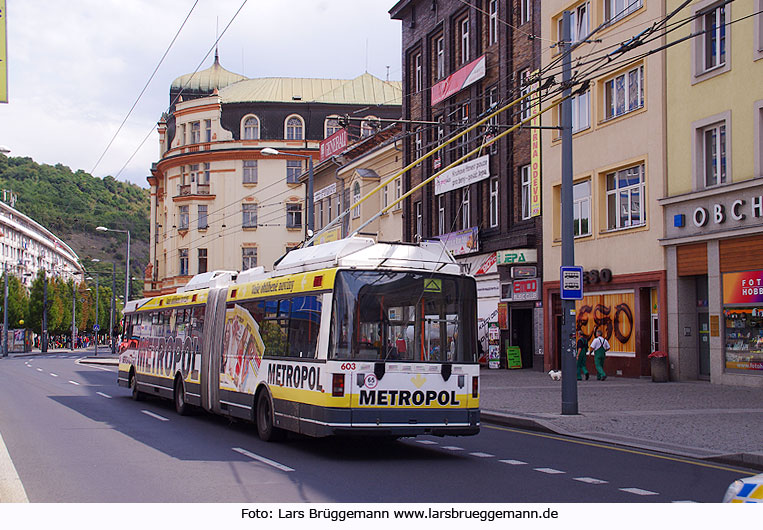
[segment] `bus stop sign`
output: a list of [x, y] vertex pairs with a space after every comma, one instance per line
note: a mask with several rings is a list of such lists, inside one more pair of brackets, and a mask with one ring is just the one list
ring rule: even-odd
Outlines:
[[566, 300], [583, 300], [583, 268], [579, 266], [561, 266], [560, 271], [561, 299]]

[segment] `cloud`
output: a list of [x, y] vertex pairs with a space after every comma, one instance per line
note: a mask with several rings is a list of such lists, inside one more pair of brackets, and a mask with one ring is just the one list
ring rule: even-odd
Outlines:
[[[29, 156], [42, 163], [61, 163], [75, 169], [91, 170], [137, 97], [195, 0], [79, 0], [75, 2], [51, 2], [47, 0], [27, 0], [13, 3], [7, 9], [9, 81], [9, 104], [0, 105], [0, 143], [11, 148], [11, 156]], [[275, 2], [249, 1], [218, 44], [222, 63], [227, 69], [250, 76], [353, 78], [366, 70], [384, 79], [389, 65], [392, 79], [400, 79], [400, 22], [390, 20], [387, 11], [394, 2], [377, 0], [348, 0]], [[98, 176], [116, 175], [134, 153], [134, 157], [118, 178], [146, 187], [151, 164], [158, 159], [158, 136], [155, 131], [156, 123], [169, 104], [169, 86], [176, 77], [194, 71], [239, 7], [242, 0], [200, 1], [134, 112], [94, 173]], [[208, 68], [213, 58], [211, 53], [200, 69]], [[139, 148], [147, 134], [149, 139]]]

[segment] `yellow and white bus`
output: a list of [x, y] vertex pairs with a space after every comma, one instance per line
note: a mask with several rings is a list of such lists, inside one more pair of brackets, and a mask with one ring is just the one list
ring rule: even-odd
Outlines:
[[150, 395], [173, 399], [178, 413], [184, 414], [194, 407], [255, 422], [260, 438], [273, 441], [289, 430], [315, 437], [346, 434], [363, 434], [393, 437], [422, 435], [471, 435], [479, 433], [479, 368], [476, 351], [476, 286], [473, 278], [463, 273], [439, 241], [416, 244], [375, 243], [372, 239], [354, 237], [289, 252], [271, 273], [258, 268], [240, 273], [207, 273], [193, 278], [183, 292], [130, 302], [125, 309], [125, 346], [119, 360], [119, 385], [131, 388], [134, 400]]

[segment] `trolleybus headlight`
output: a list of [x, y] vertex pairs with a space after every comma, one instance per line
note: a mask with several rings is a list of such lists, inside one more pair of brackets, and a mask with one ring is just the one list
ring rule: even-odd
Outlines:
[[344, 374], [333, 374], [332, 383], [332, 396], [337, 397], [344, 397], [345, 378]]
[[473, 399], [478, 397], [479, 385], [479, 378], [477, 377], [473, 377], [472, 380], [472, 395]]

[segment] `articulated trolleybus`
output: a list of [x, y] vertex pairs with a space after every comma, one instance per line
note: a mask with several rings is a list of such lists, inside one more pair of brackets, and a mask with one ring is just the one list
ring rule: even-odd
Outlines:
[[125, 310], [125, 348], [119, 359], [119, 385], [131, 388], [134, 400], [150, 395], [173, 399], [178, 413], [185, 414], [193, 407], [255, 422], [261, 439], [274, 440], [291, 431], [317, 437], [333, 435], [375, 435], [394, 437], [423, 435], [473, 435], [479, 432], [479, 367], [476, 354], [476, 283], [464, 273], [439, 241], [414, 244], [377, 243], [367, 238], [354, 237], [289, 252], [269, 274], [261, 268], [235, 273], [207, 273], [194, 277], [181, 292], [130, 302]]

